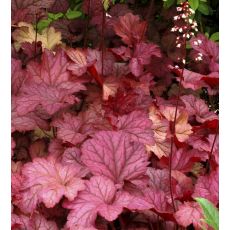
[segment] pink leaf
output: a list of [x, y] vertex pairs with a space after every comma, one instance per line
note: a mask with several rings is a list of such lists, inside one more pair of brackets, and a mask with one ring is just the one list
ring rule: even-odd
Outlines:
[[154, 142], [154, 134], [151, 127], [152, 127], [152, 123], [147, 114], [143, 111], [134, 111], [126, 115], [120, 116], [119, 115], [117, 123], [116, 125], [119, 130], [122, 130], [127, 133], [131, 135], [131, 140], [139, 142], [145, 144], [153, 144]]
[[[102, 58], [101, 51], [100, 51], [97, 49], [89, 49], [88, 47], [87, 54], [87, 61], [89, 64], [90, 65], [94, 65], [95, 68], [98, 74], [101, 75], [102, 73]], [[103, 71], [103, 75], [107, 75], [112, 74], [113, 67], [115, 60], [115, 59], [111, 52], [108, 52], [107, 49], [104, 53]]]
[[207, 199], [216, 205], [218, 204], [219, 192], [219, 181], [218, 170], [216, 171], [212, 171], [210, 175], [203, 176], [199, 177], [196, 183], [194, 192], [192, 196], [193, 198], [200, 197]]
[[11, 215], [11, 229], [13, 230], [20, 229], [24, 229], [28, 228], [29, 224], [29, 217], [28, 217], [25, 215], [17, 215], [13, 213]]
[[68, 219], [67, 226], [71, 228], [76, 227], [93, 227], [96, 219], [97, 213], [104, 217], [106, 220], [111, 221], [115, 220], [122, 211], [124, 206], [130, 203], [130, 198], [128, 194], [123, 192], [116, 192], [116, 188], [114, 182], [111, 180], [101, 176], [93, 176], [86, 184], [86, 190], [80, 192], [73, 202], [65, 202], [65, 208], [71, 209], [69, 216], [68, 214]]
[[176, 219], [177, 223], [184, 227], [188, 227], [191, 224], [193, 224], [196, 230], [197, 229], [201, 229], [201, 219], [203, 218], [202, 211], [199, 204], [195, 202], [186, 202], [180, 206], [179, 209], [174, 215]]
[[32, 130], [39, 127], [47, 130], [48, 126], [47, 122], [39, 117], [35, 112], [31, 112], [24, 115], [22, 115], [18, 114], [17, 110], [18, 110], [16, 105], [15, 104], [15, 98], [13, 98], [12, 105], [11, 120], [12, 132], [16, 131], [27, 131]]
[[[185, 149], [182, 149], [182, 148], [174, 152], [172, 160], [172, 169], [174, 170], [178, 170], [182, 172], [188, 172], [193, 169], [192, 168], [194, 164], [199, 158], [199, 154], [195, 154], [194, 155], [194, 151], [193, 151]], [[168, 158], [165, 157], [160, 159], [162, 160], [160, 161], [161, 165], [161, 166], [168, 167]], [[198, 151], [195, 151], [196, 152], [198, 153]]]
[[83, 124], [81, 119], [77, 116], [74, 116], [68, 113], [63, 115], [63, 119], [58, 119], [52, 122], [52, 125], [58, 128], [58, 130], [57, 134], [58, 138], [62, 140], [63, 142], [67, 142], [71, 143], [75, 145], [82, 142], [87, 136], [87, 131], [85, 134], [81, 129]]
[[[24, 186], [23, 201], [29, 196], [33, 201], [33, 205], [28, 207], [27, 211], [31, 210], [31, 211], [35, 208], [38, 201], [42, 202], [49, 208], [54, 207], [54, 205], [58, 203], [62, 197], [62, 196], [66, 196], [69, 200], [73, 200], [76, 196], [79, 191], [84, 189], [84, 183], [79, 177], [79, 170], [75, 166], [67, 165], [63, 165], [59, 163], [55, 162], [53, 158], [46, 159], [42, 158], [34, 158], [33, 162], [25, 164], [22, 171], [23, 176], [25, 177]], [[26, 208], [24, 204], [22, 205]]]
[[202, 79], [205, 75], [200, 74], [195, 72], [189, 71], [191, 70], [184, 69], [183, 78], [184, 78], [182, 82], [183, 87], [185, 88], [189, 88], [195, 90], [202, 88], [204, 85], [204, 81], [203, 83]]
[[94, 175], [103, 175], [111, 179], [116, 183], [123, 183], [124, 180], [129, 180], [131, 181], [137, 179], [145, 173], [147, 164], [147, 155], [145, 152], [144, 146], [138, 143], [131, 143], [130, 136], [122, 131], [117, 132], [109, 131], [101, 131], [94, 135], [93, 139], [88, 140], [83, 144], [82, 149], [82, 160], [89, 168]]
[[84, 51], [80, 49], [68, 49], [66, 52], [69, 57], [74, 63], [75, 64], [70, 64], [68, 68], [70, 70], [75, 74], [78, 76], [80, 76], [84, 74], [87, 70], [87, 66], [88, 66], [86, 55]]
[[32, 218], [29, 223], [28, 229], [33, 229], [46, 230], [50, 229], [54, 230], [58, 230], [58, 228], [55, 222], [53, 221], [47, 221], [44, 216], [43, 216], [39, 214], [34, 214], [32, 217]]
[[24, 84], [20, 95], [17, 99], [17, 105], [19, 105], [17, 109], [19, 114], [23, 115], [34, 110], [38, 105], [42, 105], [43, 108], [51, 115], [56, 112], [60, 109], [74, 103], [78, 99], [72, 94], [85, 89], [85, 87], [78, 81], [72, 81], [70, 78], [71, 76], [67, 69], [69, 64], [66, 56], [63, 50], [59, 49], [55, 55], [50, 51], [47, 50], [43, 51], [41, 65], [36, 62], [32, 62], [27, 66], [28, 72], [28, 77], [30, 80], [25, 86]]
[[147, 173], [150, 179], [149, 183], [150, 187], [154, 189], [156, 191], [160, 190], [164, 192], [165, 194], [169, 195], [170, 190], [169, 185], [169, 171], [166, 169], [160, 169], [148, 168]]
[[151, 204], [152, 204], [154, 209], [159, 213], [172, 213], [173, 210], [171, 205], [168, 202], [167, 196], [166, 195], [163, 191], [159, 190], [156, 190], [152, 188], [148, 188], [144, 190], [144, 193], [147, 201]]
[[193, 49], [202, 54], [209, 64], [209, 68], [211, 72], [215, 72], [219, 71], [219, 63], [218, 65], [219, 59], [219, 46], [216, 42], [209, 40], [206, 36], [202, 34], [198, 34], [197, 37], [192, 38], [190, 42], [191, 45]]
[[20, 60], [17, 60], [12, 58], [11, 65], [12, 83], [12, 91], [13, 95], [17, 95], [20, 91], [20, 89], [25, 81], [26, 81], [27, 77], [27, 72], [23, 69], [21, 68], [22, 64]]
[[204, 102], [204, 100], [197, 98], [192, 95], [185, 95], [181, 97], [182, 101], [185, 103], [186, 109], [188, 112], [190, 116], [195, 115], [198, 122], [202, 123], [208, 120], [218, 119], [216, 118], [218, 118], [216, 114], [213, 112], [209, 111], [208, 105]]
[[76, 99], [72, 94], [71, 96], [68, 90], [61, 90], [57, 88], [54, 86], [49, 86], [43, 83], [39, 84], [31, 84], [26, 86], [23, 90], [23, 95], [17, 97], [16, 101], [17, 107], [17, 111], [20, 115], [24, 115], [35, 110], [36, 109], [38, 105], [43, 105], [42, 106], [46, 111], [47, 113], [51, 115], [53, 114], [62, 108], [64, 108], [72, 104], [76, 101]]

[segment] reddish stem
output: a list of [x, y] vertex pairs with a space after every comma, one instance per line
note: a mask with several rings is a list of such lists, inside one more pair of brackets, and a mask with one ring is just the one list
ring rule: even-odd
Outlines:
[[[169, 179], [170, 183], [169, 184], [170, 190], [170, 194], [173, 208], [174, 212], [176, 212], [176, 208], [174, 199], [173, 194], [172, 177], [172, 165], [173, 149], [173, 145], [174, 141], [175, 133], [176, 120], [178, 111], [179, 100], [181, 93], [182, 84], [183, 76], [185, 65], [185, 63], [183, 63], [182, 69], [180, 72], [180, 76], [179, 87], [176, 100], [176, 107], [175, 112], [172, 129], [171, 132], [171, 144], [170, 148], [169, 163]], [[183, 47], [182, 47], [184, 51], [184, 56], [183, 54], [182, 63], [186, 58], [186, 38], [187, 32], [185, 33], [185, 37], [183, 40]]]
[[84, 44], [83, 42], [84, 49], [87, 45], [87, 41], [88, 29], [89, 25], [90, 13], [91, 4], [91, 0], [89, 0], [88, 9], [87, 8], [88, 15], [86, 21], [87, 19], [86, 24], [86, 25], [84, 33]]
[[34, 51], [34, 57], [36, 55], [37, 51], [37, 25], [38, 21], [37, 16], [37, 12], [35, 15], [35, 38]]
[[102, 61], [101, 72], [102, 79], [104, 76], [104, 36], [105, 30], [104, 32], [105, 26], [105, 13], [103, 5], [102, 6], [102, 33], [101, 37], [102, 35], [101, 50], [101, 57]]
[[209, 164], [208, 162], [206, 168], [206, 172], [208, 175], [210, 171], [211, 161], [213, 156], [213, 152], [214, 148], [218, 133], [219, 127], [219, 125], [217, 125], [215, 136], [212, 144], [211, 150], [209, 156], [209, 161], [208, 159]]

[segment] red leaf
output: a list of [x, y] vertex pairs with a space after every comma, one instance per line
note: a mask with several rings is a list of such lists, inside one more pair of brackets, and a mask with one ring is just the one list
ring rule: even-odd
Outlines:
[[122, 184], [124, 180], [135, 180], [142, 176], [145, 173], [147, 164], [147, 155], [145, 152], [144, 146], [139, 143], [132, 143], [129, 135], [121, 131], [117, 132], [109, 131], [101, 131], [94, 135], [93, 139], [87, 140], [82, 146], [82, 160], [91, 171], [95, 175], [102, 175], [111, 179], [116, 183], [120, 183]]
[[153, 44], [150, 44], [142, 42], [140, 43], [138, 43], [135, 47], [134, 53], [131, 60], [130, 59], [129, 67], [134, 76], [138, 77], [139, 76], [143, 74], [143, 67], [144, 65], [148, 65], [150, 63], [151, 59], [152, 56], [161, 57], [161, 55], [159, 47]]
[[147, 29], [145, 21], [141, 22], [139, 16], [134, 15], [131, 13], [127, 13], [126, 15], [122, 16], [119, 17], [119, 22], [117, 22], [114, 26], [115, 33], [122, 38], [122, 41], [126, 44], [130, 46], [134, 45], [134, 44], [139, 42], [143, 39], [146, 29]]

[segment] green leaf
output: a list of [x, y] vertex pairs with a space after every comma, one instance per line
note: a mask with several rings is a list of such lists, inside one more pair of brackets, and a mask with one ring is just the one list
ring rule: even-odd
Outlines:
[[209, 32], [205, 32], [205, 35], [208, 39], [209, 37]]
[[58, 19], [63, 17], [64, 16], [63, 13], [60, 12], [56, 14], [50, 13], [48, 13], [48, 18], [52, 20], [53, 21], [58, 20]]
[[198, 9], [197, 8], [199, 7], [199, 0], [188, 0], [189, 3], [191, 7], [194, 11]]
[[175, 0], [163, 0], [164, 4], [164, 8], [170, 8], [175, 2]]
[[210, 38], [211, 40], [217, 42], [215, 41], [219, 41], [219, 32], [216, 32], [212, 34]]
[[218, 210], [211, 202], [206, 199], [199, 197], [201, 198], [195, 198], [195, 199], [200, 205], [203, 211], [204, 216], [205, 218], [205, 222], [216, 230], [220, 229], [219, 228], [219, 214]]
[[68, 10], [65, 15], [66, 15], [67, 18], [71, 20], [71, 19], [75, 19], [81, 17], [82, 16], [82, 12], [81, 11], [77, 11], [69, 9]]
[[49, 19], [44, 19], [40, 20], [37, 24], [37, 29], [38, 33], [41, 33], [41, 31], [48, 27], [52, 21], [52, 20], [48, 18]]
[[177, 4], [179, 4], [183, 2], [185, 2], [185, 0], [177, 0]]
[[110, 2], [108, 1], [110, 0], [103, 0], [103, 4], [105, 11], [107, 11], [109, 7]]
[[204, 2], [200, 2], [198, 9], [198, 11], [205, 15], [211, 15], [213, 13], [212, 10], [212, 9], [208, 4]]

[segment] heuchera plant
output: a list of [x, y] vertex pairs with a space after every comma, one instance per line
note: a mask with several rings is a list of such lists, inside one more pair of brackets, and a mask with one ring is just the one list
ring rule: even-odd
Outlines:
[[12, 192], [12, 229], [67, 230], [110, 230], [187, 229], [212, 229], [203, 220], [204, 214], [196, 198], [204, 198], [218, 208], [218, 112], [219, 54], [218, 43], [209, 39], [197, 24], [193, 1], [179, 1], [166, 10], [162, 1], [139, 1], [65, 0], [61, 1], [49, 0], [12, 0]]

